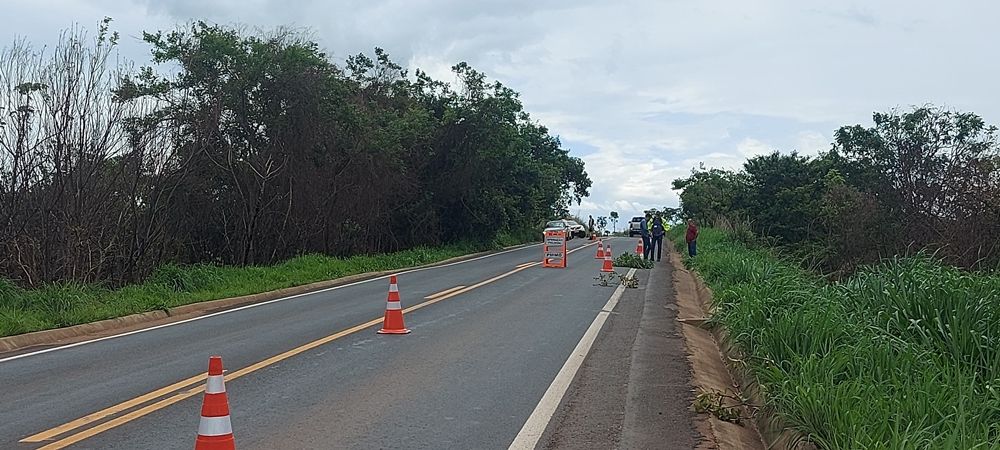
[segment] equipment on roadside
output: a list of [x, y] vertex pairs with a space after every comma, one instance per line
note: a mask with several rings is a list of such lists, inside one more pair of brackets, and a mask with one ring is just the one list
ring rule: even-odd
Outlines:
[[603, 265], [601, 272], [614, 272], [613, 267], [612, 254], [612, 250], [610, 245], [609, 245], [605, 254]]
[[598, 240], [598, 247], [595, 259], [604, 259], [604, 255], [605, 253], [602, 240]]
[[546, 230], [543, 245], [543, 259], [542, 266], [546, 268], [566, 268], [567, 264], [567, 247], [566, 245], [567, 235], [566, 231], [560, 230]]
[[644, 252], [643, 243], [644, 242], [640, 239], [637, 244], [636, 250], [636, 254], [640, 256], [643, 256]]
[[224, 382], [223, 367], [221, 356], [210, 356], [209, 366], [205, 392], [198, 431], [194, 450], [235, 450], [235, 446], [230, 417], [228, 401]]
[[380, 334], [407, 334], [412, 331], [404, 327], [403, 313], [401, 305], [397, 282], [397, 276], [393, 275], [390, 278], [390, 282], [385, 313], [384, 317], [383, 326], [377, 333]]

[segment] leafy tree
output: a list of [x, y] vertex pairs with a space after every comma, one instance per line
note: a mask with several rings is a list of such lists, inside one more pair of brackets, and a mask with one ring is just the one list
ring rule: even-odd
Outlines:
[[823, 194], [823, 174], [821, 168], [810, 159], [796, 154], [784, 155], [776, 153], [754, 157], [744, 164], [745, 182], [741, 210], [764, 235], [778, 238], [781, 243], [798, 243], [815, 236], [820, 202]]
[[674, 188], [681, 190], [682, 216], [708, 221], [723, 217], [729, 224], [739, 223], [804, 257], [809, 264], [836, 273], [848, 273], [859, 264], [873, 262], [882, 257], [929, 249], [963, 267], [993, 267], [1000, 262], [1000, 152], [997, 128], [986, 124], [978, 115], [927, 106], [904, 112], [875, 113], [873, 127], [847, 126], [837, 130], [833, 150], [814, 158], [776, 153], [750, 158], [739, 173], [700, 167], [690, 177], [674, 181]]
[[596, 218], [596, 224], [599, 231], [600, 231], [602, 235], [606, 229], [606, 227], [608, 224], [608, 217], [606, 216], [600, 216]]
[[665, 221], [670, 222], [674, 222], [678, 221], [682, 219], [682, 208], [662, 207], [661, 213]]
[[673, 189], [682, 191], [680, 197], [681, 201], [682, 215], [684, 219], [695, 219], [703, 223], [711, 223], [714, 219], [731, 215], [738, 213], [741, 205], [739, 195], [745, 191], [745, 178], [739, 174], [729, 171], [718, 169], [707, 169], [703, 166], [698, 169], [692, 171], [692, 175], [687, 178], [674, 180], [672, 184]]
[[916, 108], [910, 112], [893, 111], [873, 114], [874, 127], [866, 128], [859, 125], [840, 128], [835, 135], [834, 157], [843, 159], [847, 180], [860, 190], [871, 195], [894, 224], [895, 233], [886, 234], [898, 247], [919, 248], [930, 246], [938, 248], [962, 265], [971, 265], [1000, 259], [1000, 226], [996, 218], [1000, 216], [1000, 149], [997, 126], [987, 125], [979, 115], [926, 106]]
[[117, 37], [103, 24], [94, 48], [85, 48], [75, 34], [53, 65], [21, 46], [0, 55], [0, 149], [0, 247], [0, 275], [30, 284], [61, 279], [125, 281], [139, 279], [162, 263], [262, 264], [307, 252], [347, 255], [462, 241], [488, 245], [511, 238], [535, 238], [538, 226], [588, 195], [591, 182], [580, 159], [570, 156], [560, 141], [525, 111], [516, 92], [464, 63], [455, 65], [456, 86], [435, 80], [418, 69], [412, 77], [383, 50], [348, 57], [342, 66], [332, 63], [315, 42], [285, 28], [259, 34], [198, 21], [170, 31], [143, 34], [152, 54], [152, 64], [133, 71], [108, 64]]

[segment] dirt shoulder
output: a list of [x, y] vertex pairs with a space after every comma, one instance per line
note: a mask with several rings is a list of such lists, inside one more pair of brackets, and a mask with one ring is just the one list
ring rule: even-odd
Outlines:
[[738, 405], [737, 398], [741, 398], [739, 384], [735, 382], [725, 362], [724, 355], [714, 334], [703, 326], [710, 314], [711, 292], [697, 282], [694, 276], [684, 266], [679, 253], [670, 246], [670, 261], [673, 268], [673, 285], [678, 309], [677, 320], [687, 348], [687, 358], [692, 370], [692, 384], [698, 394], [709, 393], [704, 399], [712, 398], [712, 404], [721, 401], [721, 406], [729, 411], [734, 411], [745, 418], [739, 424], [719, 419], [715, 414], [699, 413], [699, 420], [709, 428], [713, 442], [709, 447], [723, 450], [758, 449], [764, 450], [765, 446], [754, 424], [749, 410]]

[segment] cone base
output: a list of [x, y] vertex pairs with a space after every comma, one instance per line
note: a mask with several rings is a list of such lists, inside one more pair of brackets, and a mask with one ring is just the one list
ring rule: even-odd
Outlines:
[[234, 439], [232, 435], [224, 436], [212, 436], [208, 437], [199, 435], [196, 440], [195, 446], [195, 450], [235, 450]]
[[411, 333], [411, 330], [409, 329], [404, 328], [404, 329], [397, 330], [393, 330], [381, 329], [377, 331], [377, 334], [407, 334]]

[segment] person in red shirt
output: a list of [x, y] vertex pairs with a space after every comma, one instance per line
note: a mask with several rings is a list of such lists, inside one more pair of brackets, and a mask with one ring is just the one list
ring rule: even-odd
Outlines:
[[697, 239], [699, 232], [694, 220], [688, 220], [688, 225], [686, 235], [686, 239], [688, 246], [689, 257], [695, 257], [697, 253]]

